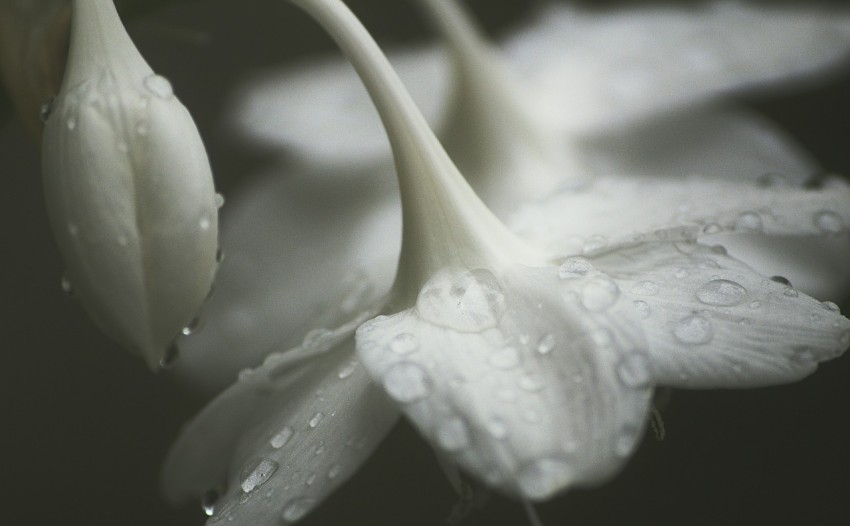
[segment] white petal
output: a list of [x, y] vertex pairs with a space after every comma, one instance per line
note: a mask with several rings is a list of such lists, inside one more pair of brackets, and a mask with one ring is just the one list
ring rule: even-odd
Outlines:
[[[387, 137], [374, 106], [361, 82], [348, 62], [337, 56], [263, 74], [247, 82], [234, 103], [232, 119], [236, 127], [249, 138], [266, 144], [289, 147], [312, 162], [348, 167], [353, 164], [389, 160], [390, 152]], [[448, 68], [446, 60], [436, 47], [393, 53], [389, 58], [423, 112], [433, 123], [439, 115], [442, 103], [446, 97]]]
[[395, 181], [391, 174], [381, 174], [340, 176], [331, 180], [321, 178], [321, 172], [292, 167], [269, 171], [243, 193], [231, 196], [222, 210], [224, 217], [221, 245], [225, 254], [216, 279], [216, 290], [205, 306], [200, 329], [180, 342], [181, 356], [172, 371], [195, 388], [211, 394], [219, 391], [231, 383], [241, 369], [258, 365], [270, 350], [297, 346], [309, 330], [340, 325], [391, 286], [400, 244], [400, 214]]
[[658, 177], [601, 176], [582, 189], [565, 191], [536, 205], [531, 205], [520, 211], [512, 218], [512, 227], [522, 235], [562, 253], [591, 252], [618, 244], [650, 239], [692, 238], [732, 231], [744, 233], [762, 233], [772, 235], [837, 235], [847, 233], [850, 226], [850, 185], [837, 179], [832, 180], [822, 189], [810, 190], [780, 185], [768, 186], [731, 180], [706, 178], [695, 175], [678, 179]]
[[617, 472], [641, 436], [651, 393], [639, 328], [618, 312], [626, 307], [610, 280], [593, 272], [571, 279], [560, 279], [556, 268], [533, 269], [516, 267], [504, 272], [502, 283], [487, 270], [441, 274], [427, 283], [414, 308], [364, 324], [357, 332], [357, 351], [369, 371], [433, 445], [487, 484], [534, 501], [548, 498], [567, 488], [600, 483]]
[[832, 12], [820, 6], [755, 7], [735, 2], [716, 2], [696, 8], [657, 7], [606, 12], [551, 6], [541, 11], [532, 27], [507, 44], [509, 54], [531, 84], [540, 90], [539, 98], [543, 103], [567, 100], [572, 114], [568, 127], [576, 131], [616, 127], [629, 120], [742, 88], [767, 85], [812, 76], [847, 57], [850, 46], [850, 15], [845, 11]]
[[744, 264], [725, 255], [724, 251], [690, 243], [651, 243], [629, 248], [622, 248], [592, 259], [593, 264], [607, 273], [616, 281], [642, 317], [655, 380], [662, 385], [693, 388], [752, 387], [795, 381], [813, 372], [819, 362], [837, 357], [850, 346], [850, 321], [836, 312], [836, 308], [813, 299], [785, 285], [760, 276]]
[[353, 474], [367, 458], [397, 419], [398, 411], [370, 381], [354, 354], [353, 330], [358, 325], [356, 321], [294, 350], [270, 356], [262, 367], [243, 374], [239, 382], [222, 394], [185, 428], [169, 455], [163, 477], [164, 490], [171, 500], [199, 499], [209, 490], [224, 487], [224, 492], [216, 502], [210, 524], [225, 520], [228, 524], [255, 526], [287, 524], [295, 522], [310, 511]]

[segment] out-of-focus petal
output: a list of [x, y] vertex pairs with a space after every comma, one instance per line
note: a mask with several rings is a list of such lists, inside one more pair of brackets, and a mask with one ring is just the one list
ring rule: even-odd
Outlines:
[[398, 418], [398, 410], [370, 380], [354, 354], [353, 332], [363, 317], [340, 328], [309, 339], [299, 348], [269, 356], [261, 367], [241, 374], [240, 380], [205, 408], [184, 430], [169, 455], [163, 476], [164, 491], [171, 500], [199, 499], [209, 491], [221, 491], [209, 522], [253, 526], [289, 524], [303, 517], [350, 477], [367, 458]]

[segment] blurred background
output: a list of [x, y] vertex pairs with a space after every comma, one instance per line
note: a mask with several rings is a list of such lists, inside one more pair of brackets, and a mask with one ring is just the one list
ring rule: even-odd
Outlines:
[[[175, 510], [158, 493], [158, 474], [164, 454], [184, 421], [200, 408], [164, 375], [151, 375], [141, 361], [124, 353], [99, 333], [76, 302], [63, 293], [59, 283], [63, 268], [49, 230], [41, 194], [38, 145], [15, 117], [6, 95], [0, 95], [0, 175], [6, 186], [0, 193], [0, 292], [0, 343], [5, 360], [0, 370], [0, 524], [12, 526], [67, 524], [142, 526], [199, 526], [205, 519], [198, 504]], [[850, 515], [850, 412], [850, 357], [823, 365], [815, 376], [792, 386], [736, 392], [674, 392], [662, 412], [668, 436], [661, 442], [648, 435], [622, 475], [600, 489], [575, 491], [537, 508], [545, 525], [617, 526], [845, 524]], [[227, 196], [273, 153], [246, 149], [226, 134], [219, 113], [244, 74], [333, 47], [313, 22], [282, 0], [128, 1], [118, 3], [133, 38], [153, 69], [169, 78], [195, 118], [208, 147], [219, 189]], [[303, 525], [364, 524], [378, 526], [443, 524], [457, 500], [428, 448], [407, 425], [399, 425], [363, 470], [306, 520]], [[850, 174], [850, 67], [821, 84], [743, 101], [781, 125], [832, 172]], [[409, 1], [351, 0], [349, 4], [385, 47], [422, 40], [429, 33]], [[494, 37], [516, 26], [535, 4], [530, 0], [476, 0], [468, 3]], [[469, 526], [527, 525], [522, 507], [493, 495], [462, 522]], [[847, 291], [836, 291], [834, 299], [849, 311]]]

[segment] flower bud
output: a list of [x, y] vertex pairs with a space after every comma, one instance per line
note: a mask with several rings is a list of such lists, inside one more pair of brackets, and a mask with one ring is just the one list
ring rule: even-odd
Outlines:
[[152, 368], [158, 365], [180, 331], [190, 325], [211, 288], [215, 273], [218, 242], [216, 198], [209, 162], [197, 129], [186, 108], [174, 97], [169, 81], [153, 73], [127, 35], [111, 0], [73, 0], [70, 52], [63, 82], [47, 118], [42, 145], [43, 177], [48, 213], [74, 291], [100, 328], [134, 353], [141, 355]]

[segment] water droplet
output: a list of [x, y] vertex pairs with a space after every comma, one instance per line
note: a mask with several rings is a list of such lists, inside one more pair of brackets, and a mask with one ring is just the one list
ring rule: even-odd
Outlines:
[[338, 464], [334, 464], [329, 468], [328, 475], [327, 475], [329, 479], [334, 479], [338, 477], [342, 470], [342, 466]]
[[504, 347], [491, 353], [488, 360], [491, 365], [499, 369], [507, 370], [516, 367], [520, 362], [520, 357], [518, 351], [512, 347]]
[[221, 209], [224, 206], [225, 202], [225, 197], [220, 193], [216, 193], [215, 196], [214, 200], [214, 204], [217, 209]]
[[540, 500], [548, 498], [564, 487], [567, 483], [573, 479], [574, 473], [569, 463], [563, 458], [554, 457], [535, 460], [522, 467], [517, 474], [517, 480], [523, 496], [529, 499]]
[[248, 493], [261, 486], [266, 483], [269, 479], [277, 470], [279, 466], [278, 463], [272, 460], [263, 458], [259, 458], [248, 461], [244, 466], [240, 475], [240, 485], [243, 492]]
[[722, 279], [714, 279], [700, 287], [696, 292], [696, 296], [698, 300], [707, 305], [720, 306], [733, 306], [743, 303], [747, 297], [747, 290], [741, 285], [733, 281]]
[[559, 277], [562, 279], [566, 279], [579, 278], [591, 271], [593, 267], [587, 259], [580, 257], [571, 257], [564, 261], [559, 268]]
[[211, 221], [208, 217], [204, 217], [199, 220], [199, 225], [202, 230], [208, 230], [211, 226]]
[[158, 366], [162, 369], [168, 369], [172, 367], [176, 362], [179, 357], [179, 349], [176, 344], [172, 343], [166, 350], [161, 359]]
[[613, 342], [613, 336], [609, 330], [604, 328], [596, 330], [592, 333], [591, 338], [595, 345], [599, 347], [605, 347], [610, 346]]
[[822, 232], [826, 234], [839, 234], [844, 230], [845, 226], [843, 220], [840, 215], [832, 211], [827, 210], [823, 210], [816, 213], [813, 218], [815, 226]]
[[688, 273], [687, 269], [683, 268], [680, 268], [675, 272], [674, 277], [678, 279], [682, 279], [686, 277]]
[[829, 301], [825, 301], [821, 304], [824, 309], [825, 309], [832, 312], [839, 313], [840, 313], [840, 308], [836, 303]]
[[441, 274], [429, 281], [424, 287], [417, 300], [416, 307], [420, 315], [428, 321], [441, 326], [465, 332], [480, 332], [496, 326], [506, 310], [504, 292], [498, 280], [489, 270], [477, 269], [466, 273], [455, 279], [449, 279], [448, 274]]
[[289, 426], [285, 426], [270, 439], [270, 445], [275, 449], [279, 449], [287, 444], [294, 434], [293, 428]]
[[410, 333], [402, 333], [393, 338], [389, 345], [391, 350], [395, 353], [401, 355], [409, 354], [418, 350], [419, 344], [415, 336]]
[[722, 227], [716, 223], [710, 223], [705, 225], [702, 230], [703, 234], [709, 235], [716, 234], [722, 231]]
[[385, 389], [392, 398], [401, 403], [412, 403], [425, 398], [430, 395], [432, 388], [432, 382], [426, 371], [420, 365], [410, 362], [401, 362], [391, 367], [385, 374], [383, 378], [383, 384]]
[[642, 319], [648, 318], [651, 314], [651, 308], [647, 302], [640, 300], [634, 300], [633, 304], [639, 315]]
[[164, 100], [167, 100], [173, 97], [173, 89], [169, 80], [162, 76], [153, 74], [145, 78], [143, 82], [145, 87], [156, 96]]
[[488, 431], [492, 436], [498, 440], [504, 440], [508, 435], [509, 431], [507, 426], [503, 420], [496, 416], [492, 416], [486, 423], [486, 427]]
[[326, 445], [324, 441], [320, 441], [316, 446], [314, 450], [314, 454], [318, 456], [322, 455], [325, 451], [326, 449]]
[[355, 370], [359, 362], [355, 359], [352, 359], [342, 366], [338, 372], [338, 377], [341, 379], [345, 379], [352, 375]]
[[52, 112], [53, 105], [56, 98], [51, 98], [40, 106], [40, 118], [42, 123], [46, 123], [50, 116]]
[[799, 296], [799, 292], [795, 289], [789, 288], [784, 291], [783, 294], [788, 297], [795, 298]]
[[309, 421], [309, 427], [314, 429], [318, 426], [324, 417], [325, 415], [321, 412], [316, 412], [311, 418]]
[[214, 515], [215, 511], [215, 505], [220, 497], [219, 493], [215, 490], [209, 490], [202, 495], [201, 502], [201, 506], [206, 516], [210, 517]]
[[448, 451], [458, 451], [467, 447], [470, 442], [470, 438], [468, 428], [464, 420], [459, 417], [450, 417], [439, 424], [436, 434], [436, 438], [439, 445], [444, 449]]
[[633, 388], [641, 388], [649, 385], [651, 378], [649, 359], [642, 353], [631, 353], [622, 359], [617, 367], [617, 374], [622, 383], [628, 387]]
[[557, 344], [557, 340], [553, 334], [547, 334], [542, 337], [538, 343], [537, 348], [537, 352], [541, 354], [548, 354], [556, 348]]
[[62, 290], [65, 294], [69, 296], [73, 296], [75, 291], [73, 286], [67, 275], [63, 275], [61, 279], [61, 286]]
[[306, 486], [312, 486], [315, 482], [316, 478], [316, 474], [315, 473], [311, 473], [306, 480], [305, 483]]
[[606, 309], [614, 305], [619, 297], [620, 292], [618, 287], [614, 281], [604, 276], [597, 276], [588, 281], [583, 287], [581, 299], [583, 305], [588, 311], [598, 312]]
[[771, 276], [770, 280], [781, 284], [786, 286], [787, 287], [791, 287], [792, 285], [790, 281], [786, 278], [782, 276]]
[[761, 303], [757, 300], [753, 300], [755, 301], [750, 302], [749, 307], [751, 309], [757, 309], [761, 307]]
[[542, 390], [545, 386], [542, 378], [538, 375], [532, 374], [522, 376], [518, 381], [518, 384], [520, 388], [526, 391], [531, 392], [537, 392]]
[[200, 324], [200, 318], [193, 318], [180, 332], [185, 336], [189, 336], [193, 334], [198, 328]]
[[285, 523], [295, 523], [307, 515], [312, 509], [316, 503], [315, 499], [305, 498], [299, 498], [289, 502], [284, 509], [281, 517]]
[[66, 126], [69, 131], [70, 131], [74, 130], [77, 126], [77, 118], [74, 116], [70, 116], [66, 121]]
[[608, 246], [608, 240], [604, 236], [598, 235], [594, 235], [587, 239], [583, 245], [583, 252], [588, 253], [598, 251], [603, 249]]
[[809, 365], [813, 364], [817, 361], [815, 356], [812, 350], [808, 348], [804, 347], [795, 348], [793, 353], [791, 356], [791, 361], [797, 364], [804, 365]]
[[631, 290], [632, 294], [640, 295], [651, 296], [658, 294], [659, 290], [659, 286], [653, 281], [643, 280], [644, 281], [639, 281], [634, 284]]
[[735, 220], [734, 226], [736, 230], [743, 231], [763, 231], [763, 223], [761, 217], [756, 212], [746, 212], [739, 215]]
[[626, 425], [621, 430], [615, 440], [614, 449], [615, 454], [621, 457], [625, 457], [629, 455], [634, 448], [639, 435], [638, 430], [634, 426]]
[[673, 332], [675, 338], [681, 342], [687, 344], [702, 345], [708, 343], [713, 337], [713, 328], [709, 319], [697, 314], [693, 314], [685, 317], [679, 321]]

